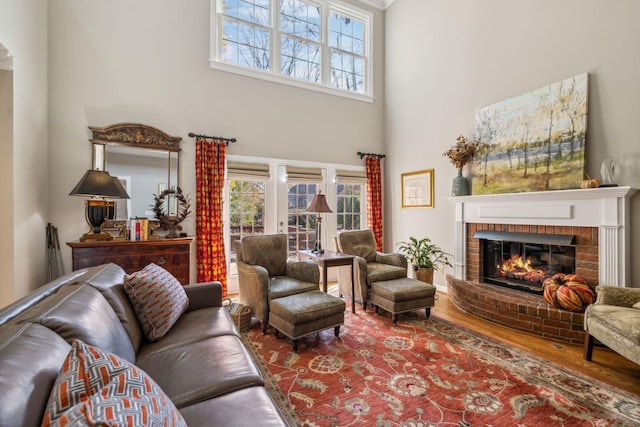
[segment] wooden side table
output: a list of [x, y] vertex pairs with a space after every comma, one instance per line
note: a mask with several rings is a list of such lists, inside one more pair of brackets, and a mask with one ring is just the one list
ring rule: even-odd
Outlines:
[[355, 295], [354, 272], [353, 262], [355, 257], [352, 255], [339, 253], [334, 251], [326, 250], [322, 253], [315, 252], [312, 250], [298, 250], [299, 257], [308, 259], [316, 263], [322, 268], [323, 276], [323, 290], [326, 294], [328, 286], [327, 271], [329, 267], [345, 266], [350, 265], [351, 267], [351, 280], [352, 302], [352, 313], [355, 313]]

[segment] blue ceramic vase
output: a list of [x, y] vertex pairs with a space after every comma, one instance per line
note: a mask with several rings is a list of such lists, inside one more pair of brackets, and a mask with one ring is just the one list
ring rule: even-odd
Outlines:
[[468, 181], [462, 174], [462, 169], [458, 169], [458, 175], [453, 179], [452, 192], [452, 196], [465, 196], [470, 195], [470, 190]]

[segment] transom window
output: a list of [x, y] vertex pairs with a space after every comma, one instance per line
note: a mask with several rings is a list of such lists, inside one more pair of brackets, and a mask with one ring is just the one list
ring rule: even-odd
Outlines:
[[371, 29], [372, 15], [356, 7], [328, 0], [211, 0], [215, 13], [212, 17], [211, 62], [212, 67], [247, 75], [371, 101], [372, 82], [370, 58], [372, 33]]

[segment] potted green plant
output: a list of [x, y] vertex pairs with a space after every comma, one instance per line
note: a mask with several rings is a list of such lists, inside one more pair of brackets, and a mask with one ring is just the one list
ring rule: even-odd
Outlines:
[[406, 257], [408, 262], [412, 264], [413, 268], [416, 273], [416, 278], [421, 281], [432, 284], [434, 270], [438, 270], [442, 269], [446, 266], [453, 267], [449, 259], [452, 255], [444, 251], [437, 245], [431, 242], [429, 238], [418, 239], [414, 237], [410, 237], [408, 241], [398, 243], [398, 250]]

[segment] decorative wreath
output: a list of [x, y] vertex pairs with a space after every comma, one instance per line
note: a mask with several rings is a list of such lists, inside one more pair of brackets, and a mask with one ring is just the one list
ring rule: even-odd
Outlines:
[[575, 274], [566, 274], [558, 273], [543, 282], [544, 293], [543, 294], [545, 301], [554, 306], [574, 312], [581, 312], [590, 304], [594, 302], [596, 294], [585, 278]]
[[[173, 187], [163, 191], [158, 195], [154, 194], [154, 201], [153, 210], [155, 217], [159, 220], [161, 229], [169, 229], [169, 234], [165, 237], [170, 238], [175, 238], [180, 236], [177, 232], [182, 230], [182, 228], [179, 224], [186, 219], [191, 212], [189, 209], [190, 207], [190, 202], [187, 196], [184, 195], [180, 187], [173, 188]], [[165, 212], [167, 204], [165, 201], [169, 195], [174, 195], [177, 202], [177, 211], [175, 216], [169, 216], [167, 211]]]

